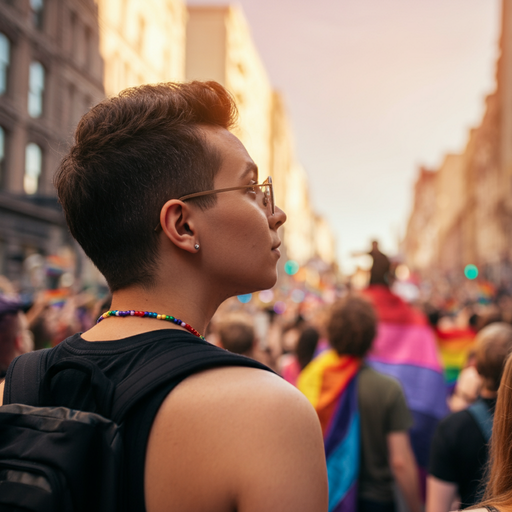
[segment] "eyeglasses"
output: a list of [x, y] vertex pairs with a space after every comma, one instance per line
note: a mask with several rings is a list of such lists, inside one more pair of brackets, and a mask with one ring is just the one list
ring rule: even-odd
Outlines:
[[[272, 178], [269, 175], [263, 183], [242, 186], [232, 187], [200, 192], [186, 195], [179, 198], [177, 200], [184, 201], [195, 198], [218, 193], [246, 189], [255, 189], [259, 188], [262, 195], [261, 199], [263, 207], [268, 210], [270, 208], [271, 215], [275, 215], [275, 203]], [[153, 230], [158, 232], [161, 228], [160, 224]]]

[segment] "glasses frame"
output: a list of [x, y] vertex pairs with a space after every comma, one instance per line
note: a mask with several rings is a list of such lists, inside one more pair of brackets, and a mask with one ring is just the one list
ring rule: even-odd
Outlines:
[[[271, 214], [274, 215], [275, 213], [275, 201], [272, 178], [269, 175], [266, 180], [260, 184], [256, 184], [240, 186], [217, 189], [189, 194], [178, 198], [179, 201], [184, 201], [195, 198], [213, 194], [231, 191], [247, 189], [258, 187], [269, 187], [270, 193]], [[156, 232], [161, 229], [161, 224], [158, 224], [154, 230]]]

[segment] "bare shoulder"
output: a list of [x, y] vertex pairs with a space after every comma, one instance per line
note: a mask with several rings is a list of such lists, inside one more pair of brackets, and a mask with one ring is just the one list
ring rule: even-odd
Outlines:
[[[276, 510], [319, 511], [327, 509], [327, 483], [321, 430], [316, 413], [305, 397], [296, 389], [274, 374], [260, 370], [241, 367], [230, 367], [207, 371], [190, 377], [184, 381], [166, 398], [157, 415], [149, 438], [146, 463], [146, 501], [148, 512], [159, 512], [170, 499], [174, 508], [181, 510], [226, 511], [235, 509], [242, 511]], [[186, 489], [197, 488], [197, 482], [201, 482], [202, 492], [187, 493]]]
[[200, 373], [185, 380], [166, 398], [157, 416], [155, 426], [168, 421], [174, 422], [177, 413], [182, 420], [193, 424], [209, 433], [214, 426], [220, 428], [215, 434], [215, 438], [224, 437], [231, 439], [234, 433], [237, 439], [247, 438], [258, 439], [258, 433], [271, 431], [275, 434], [276, 430], [285, 432], [286, 436], [294, 437], [306, 432], [321, 435], [320, 425], [316, 413], [309, 402], [301, 392], [273, 373], [261, 370], [242, 367], [225, 367]]
[[[185, 380], [167, 397], [159, 413], [163, 417], [168, 414], [172, 417], [178, 408], [181, 413], [190, 419], [207, 414], [210, 421], [219, 421], [223, 423], [223, 429], [231, 430], [237, 427], [232, 421], [261, 421], [271, 426], [275, 423], [283, 425], [300, 419], [299, 425], [295, 423], [295, 428], [308, 427], [320, 429], [318, 418], [312, 406], [302, 393], [278, 376], [270, 372], [244, 367], [225, 367], [200, 373]], [[231, 420], [229, 425], [225, 425], [227, 417]]]

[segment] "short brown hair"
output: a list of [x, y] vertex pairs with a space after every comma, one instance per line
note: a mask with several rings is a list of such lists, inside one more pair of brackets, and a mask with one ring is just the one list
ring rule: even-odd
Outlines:
[[223, 348], [233, 353], [246, 355], [250, 352], [254, 345], [255, 335], [253, 326], [248, 323], [241, 320], [230, 320], [221, 323], [218, 331], [221, 344]]
[[364, 357], [371, 347], [376, 334], [377, 319], [373, 308], [371, 304], [363, 298], [354, 295], [350, 295], [333, 304], [327, 326], [328, 337], [330, 345], [341, 355], [352, 355], [358, 357]]
[[[214, 178], [221, 165], [220, 156], [216, 150], [208, 145], [199, 125], [218, 126], [227, 129], [233, 126], [236, 116], [236, 106], [230, 94], [217, 82], [192, 82], [145, 85], [123, 91], [117, 96], [104, 100], [82, 117], [75, 134], [75, 143], [61, 164], [55, 178], [55, 185], [71, 233], [105, 277], [112, 292], [136, 284], [150, 288], [154, 281], [154, 269], [157, 261], [158, 235], [153, 230], [159, 223], [160, 210], [167, 200], [200, 191], [212, 189]], [[207, 208], [215, 204], [216, 199], [213, 195], [197, 200], [200, 207]]]
[[503, 322], [496, 322], [485, 327], [477, 334], [475, 346], [476, 368], [478, 372], [484, 380], [484, 386], [491, 391], [497, 391], [499, 387], [505, 362], [508, 356], [512, 351], [512, 326]]

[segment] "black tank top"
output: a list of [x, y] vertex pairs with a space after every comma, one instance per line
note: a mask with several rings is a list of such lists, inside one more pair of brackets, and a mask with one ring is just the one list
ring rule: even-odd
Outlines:
[[[49, 352], [47, 368], [65, 357], [78, 356], [85, 357], [95, 363], [112, 382], [116, 385], [141, 365], [168, 350], [170, 343], [192, 343], [197, 345], [199, 353], [202, 346], [208, 345], [211, 349], [211, 344], [181, 330], [165, 329], [141, 334], [115, 341], [87, 342], [79, 334], [69, 337]], [[122, 493], [126, 505], [121, 509], [131, 512], [145, 512], [144, 482], [145, 454], [150, 430], [158, 409], [166, 397], [182, 379], [165, 383], [154, 392], [150, 397], [134, 407], [125, 419], [125, 427], [124, 442], [126, 459], [124, 480], [126, 491]], [[67, 370], [58, 374], [52, 382], [52, 396], [59, 405], [94, 412], [95, 407], [87, 381], [80, 373], [72, 370]], [[249, 358], [239, 356], [239, 366], [247, 366], [270, 370], [263, 365]]]

